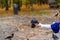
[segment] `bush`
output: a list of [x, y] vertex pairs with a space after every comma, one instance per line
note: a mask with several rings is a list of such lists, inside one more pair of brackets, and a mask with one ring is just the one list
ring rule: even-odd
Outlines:
[[[48, 4], [44, 4], [40, 5], [34, 4], [33, 7], [33, 9], [37, 11], [42, 10], [44, 10], [49, 9], [49, 5]], [[30, 8], [26, 8], [26, 5], [22, 5], [21, 9], [22, 11], [26, 11], [31, 10], [31, 6], [28, 7]]]

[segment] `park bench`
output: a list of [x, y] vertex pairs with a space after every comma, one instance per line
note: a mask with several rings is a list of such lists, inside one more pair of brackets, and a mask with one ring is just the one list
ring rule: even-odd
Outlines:
[[50, 9], [53, 8], [55, 9], [60, 7], [60, 5], [59, 5], [55, 2], [53, 3], [49, 3], [50, 7]]

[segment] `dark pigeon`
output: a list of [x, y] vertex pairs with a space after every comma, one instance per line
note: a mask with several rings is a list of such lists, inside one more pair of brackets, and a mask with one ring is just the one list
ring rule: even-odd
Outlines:
[[58, 15], [58, 13], [56, 13], [54, 17], [57, 17]]
[[13, 32], [11, 35], [11, 36], [6, 37], [5, 39], [7, 39], [11, 40], [13, 38], [14, 34]]

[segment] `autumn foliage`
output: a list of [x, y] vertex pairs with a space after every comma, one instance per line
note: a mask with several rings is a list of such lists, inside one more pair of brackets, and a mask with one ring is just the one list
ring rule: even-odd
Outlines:
[[[50, 9], [49, 8], [49, 4], [43, 4], [41, 5], [33, 4], [33, 9], [37, 11], [42, 10]], [[24, 5], [22, 5], [21, 10], [24, 11], [30, 11], [31, 10], [31, 6], [30, 5], [27, 7]]]

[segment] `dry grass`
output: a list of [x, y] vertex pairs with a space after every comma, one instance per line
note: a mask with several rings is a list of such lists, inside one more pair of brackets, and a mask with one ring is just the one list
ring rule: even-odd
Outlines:
[[[34, 4], [33, 7], [33, 9], [37, 11], [49, 9], [49, 4], [44, 4], [40, 5]], [[24, 11], [30, 11], [31, 10], [31, 6], [29, 5], [28, 5], [27, 9], [25, 5], [22, 5], [22, 6], [21, 10]]]
[[[26, 7], [24, 4], [21, 8], [21, 11], [17, 13], [20, 13], [17, 15], [44, 15], [42, 14], [46, 15], [44, 14], [49, 14], [49, 12], [38, 12], [41, 10], [49, 9], [49, 5], [47, 4], [42, 5], [38, 5], [34, 4], [33, 6], [34, 12], [31, 11], [31, 8], [29, 4], [27, 8]], [[0, 7], [0, 17], [10, 16], [14, 16], [13, 9], [14, 8], [11, 8], [7, 11], [4, 10], [6, 9], [1, 9]]]
[[[50, 12], [45, 12], [33, 11], [35, 12], [30, 11], [26, 12], [25, 11], [21, 11], [17, 14], [20, 16], [21, 15], [25, 15], [26, 17], [26, 15], [30, 16], [31, 14], [31, 16], [36, 15], [34, 16], [40, 15], [38, 16], [43, 15], [48, 15], [49, 13]], [[12, 16], [14, 16], [14, 15], [13, 11], [7, 11], [3, 10], [5, 11], [0, 11], [0, 17]]]
[[33, 5], [34, 10], [44, 10], [49, 9], [49, 5], [47, 4], [39, 5], [35, 4], [37, 5]]
[[5, 9], [1, 9], [0, 7], [0, 17], [11, 16], [13, 16], [13, 12], [12, 9], [9, 9], [7, 12]]

